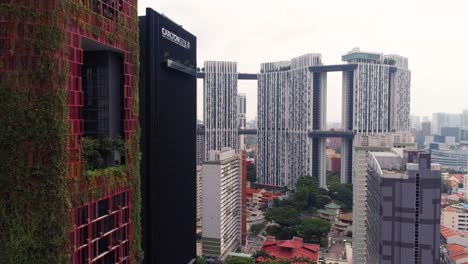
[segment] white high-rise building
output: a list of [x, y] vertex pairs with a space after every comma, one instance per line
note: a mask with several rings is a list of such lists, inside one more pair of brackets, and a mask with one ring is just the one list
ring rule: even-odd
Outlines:
[[[354, 98], [352, 116], [344, 115], [347, 118], [352, 118], [353, 129], [357, 134], [372, 135], [396, 132], [408, 132], [411, 124], [410, 115], [410, 92], [411, 74], [408, 68], [408, 59], [398, 55], [384, 55], [380, 53], [363, 52], [356, 48], [341, 58], [349, 64], [357, 64], [357, 68], [352, 73], [352, 86], [346, 89], [352, 89]], [[343, 119], [344, 123], [347, 123], [348, 119]]]
[[321, 54], [307, 54], [288, 61], [265, 63], [261, 64], [261, 71], [258, 77], [258, 146], [257, 177], [259, 183], [270, 185], [294, 187], [298, 177], [311, 174], [311, 164], [310, 156], [312, 145], [308, 137], [308, 133], [312, 125], [312, 98], [313, 74], [309, 71], [310, 66], [321, 64]]
[[[240, 93], [237, 96], [237, 125], [239, 129], [246, 129], [246, 94]], [[245, 142], [245, 136], [243, 135], [239, 135], [239, 147], [242, 151], [246, 149]]]
[[209, 158], [202, 166], [202, 235], [202, 252], [204, 256], [216, 259], [225, 259], [228, 253], [236, 249], [241, 244], [241, 157], [235, 150], [228, 148], [224, 148], [220, 151], [210, 151]]
[[237, 87], [238, 81], [237, 62], [207, 61], [204, 64], [205, 73], [204, 84], [204, 114], [205, 136], [205, 161], [210, 150], [220, 150], [225, 147], [238, 149], [237, 103]]
[[[358, 67], [351, 72], [344, 73], [343, 95], [349, 97], [343, 108], [349, 113], [343, 115], [343, 124], [349, 129], [356, 133], [352, 146], [344, 144], [342, 148], [343, 161], [347, 161], [346, 154], [352, 156], [353, 210], [353, 263], [366, 263], [366, 230], [367, 177], [366, 173], [367, 167], [366, 161], [368, 151], [386, 151], [395, 146], [413, 146], [412, 139], [409, 130], [411, 125], [410, 110], [410, 92], [411, 74], [408, 68], [408, 59], [397, 55], [384, 55], [380, 53], [364, 52], [356, 48], [341, 58], [349, 64], [354, 64]], [[354, 149], [350, 154], [348, 148]]]

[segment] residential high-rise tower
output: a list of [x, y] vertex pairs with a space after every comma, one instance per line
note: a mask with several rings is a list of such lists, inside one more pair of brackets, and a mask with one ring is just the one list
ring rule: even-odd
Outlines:
[[312, 74], [309, 70], [310, 66], [321, 64], [321, 56], [317, 54], [307, 54], [288, 61], [265, 63], [261, 64], [261, 71], [258, 77], [258, 149], [257, 172], [258, 182], [267, 185], [294, 187], [297, 177], [311, 175], [311, 162], [309, 154], [312, 150], [312, 143], [308, 137], [308, 133], [312, 128], [313, 113], [312, 104], [312, 91], [313, 81]]
[[[246, 94], [243, 94], [239, 93], [236, 100], [237, 102], [237, 125], [239, 129], [246, 129]], [[239, 149], [245, 150], [246, 146], [245, 145], [245, 136], [243, 135], [239, 135]]]
[[238, 75], [236, 62], [210, 61], [204, 63], [205, 76], [204, 81], [204, 114], [205, 136], [205, 160], [207, 159], [209, 151], [214, 150], [220, 150], [224, 147], [238, 149], [238, 135], [237, 112], [237, 87]]

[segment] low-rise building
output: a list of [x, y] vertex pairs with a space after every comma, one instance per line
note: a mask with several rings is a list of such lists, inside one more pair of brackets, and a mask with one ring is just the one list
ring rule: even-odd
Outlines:
[[[301, 258], [306, 258], [316, 263], [318, 263], [320, 245], [304, 243], [302, 238], [297, 237], [293, 237], [292, 240], [277, 240], [272, 236], [268, 236], [262, 247], [262, 251], [266, 251], [269, 255], [274, 257], [278, 260], [288, 260], [292, 259], [296, 257]], [[257, 262], [264, 262], [269, 261], [261, 257], [257, 258]]]
[[461, 245], [455, 244], [446, 244], [441, 247], [441, 255], [442, 263], [445, 264], [464, 264], [468, 263], [468, 249], [465, 247]]
[[457, 204], [451, 205], [443, 209], [441, 215], [441, 225], [454, 230], [463, 231], [468, 231], [468, 204]]
[[334, 224], [335, 228], [336, 229], [343, 232], [352, 231], [352, 211], [351, 213], [341, 214], [338, 215], [337, 220]]
[[458, 244], [468, 248], [468, 232], [464, 232], [452, 229], [449, 228], [442, 225], [440, 226], [441, 240], [441, 244]]
[[271, 208], [275, 199], [283, 199], [286, 195], [282, 193], [277, 193], [269, 192], [264, 189], [261, 189], [247, 188], [246, 192], [247, 204], [248, 207], [263, 208]]
[[326, 205], [325, 204], [325, 209], [323, 209], [317, 210], [317, 212], [321, 218], [334, 222], [336, 221], [337, 217], [340, 213], [340, 206], [334, 203], [330, 203]]

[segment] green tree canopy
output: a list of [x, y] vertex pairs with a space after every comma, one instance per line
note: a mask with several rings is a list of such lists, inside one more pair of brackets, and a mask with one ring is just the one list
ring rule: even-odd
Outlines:
[[282, 226], [292, 226], [296, 225], [300, 223], [299, 215], [299, 211], [294, 208], [290, 207], [279, 207], [277, 208], [273, 208], [266, 212], [265, 214], [265, 218], [267, 221], [274, 222]]
[[342, 210], [347, 211], [352, 210], [352, 204], [353, 196], [352, 185], [350, 184], [338, 184], [340, 185], [332, 186], [330, 187], [329, 196], [333, 199], [337, 201], [342, 207]]
[[207, 262], [205, 258], [198, 256], [197, 257], [196, 264], [207, 264]]
[[241, 257], [233, 256], [229, 256], [224, 262], [224, 264], [254, 264], [254, 260], [253, 258]]
[[251, 164], [247, 166], [247, 180], [251, 182], [251, 183], [255, 183], [257, 181], [256, 172], [256, 168], [254, 164]]
[[292, 237], [297, 235], [296, 228], [297, 227], [288, 227], [276, 225], [272, 225], [267, 227], [266, 232], [268, 235], [273, 236], [277, 239], [280, 240], [287, 240], [292, 239]]
[[323, 219], [316, 218], [314, 219], [309, 219], [303, 220], [301, 224], [298, 229], [298, 235], [301, 236], [306, 243], [320, 243], [321, 238], [326, 236], [330, 230], [331, 225], [330, 222]]

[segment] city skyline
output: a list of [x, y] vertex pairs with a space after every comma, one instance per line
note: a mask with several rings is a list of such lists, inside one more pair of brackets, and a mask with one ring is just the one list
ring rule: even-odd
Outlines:
[[[269, 2], [267, 6], [260, 2], [238, 1], [234, 3], [224, 3], [208, 0], [201, 3], [186, 1], [171, 1], [163, 0], [156, 3], [148, 0], [139, 1], [140, 13], [145, 5], [162, 10], [172, 19], [177, 21], [197, 35], [199, 39], [198, 61], [213, 60], [237, 60], [239, 72], [257, 73], [260, 69], [260, 64], [269, 61], [281, 61], [304, 53], [322, 53], [324, 65], [335, 64], [341, 62], [341, 55], [355, 47], [360, 47], [364, 51], [377, 51], [384, 50], [391, 54], [400, 54], [411, 59], [410, 67], [412, 71], [411, 113], [415, 115], [431, 116], [435, 112], [461, 112], [464, 107], [463, 96], [450, 97], [451, 94], [462, 94], [464, 80], [462, 62], [468, 60], [468, 54], [457, 52], [468, 45], [468, 41], [461, 33], [468, 20], [462, 13], [468, 7], [468, 3], [461, 1], [452, 1], [450, 6], [432, 1], [396, 1], [382, 9], [380, 3], [367, 0], [348, 2], [339, 2], [340, 8], [337, 8], [338, 1], [317, 2], [301, 1], [294, 5], [285, 6], [279, 2]], [[257, 99], [256, 82], [239, 82], [239, 93], [247, 93], [247, 120], [251, 120], [257, 116]], [[341, 75], [337, 74], [329, 77], [330, 95], [341, 96]], [[202, 119], [202, 81], [198, 80], [198, 119]], [[340, 120], [341, 111], [329, 111], [329, 121]], [[343, 27], [343, 21], [352, 21], [352, 27]], [[430, 54], [443, 51], [443, 55], [436, 57]], [[444, 13], [451, 13], [443, 19], [437, 19]], [[434, 65], [451, 65], [451, 67], [434, 67]], [[243, 19], [238, 19], [241, 12]], [[317, 9], [321, 12], [310, 12]], [[357, 12], [365, 15], [359, 16]]]

